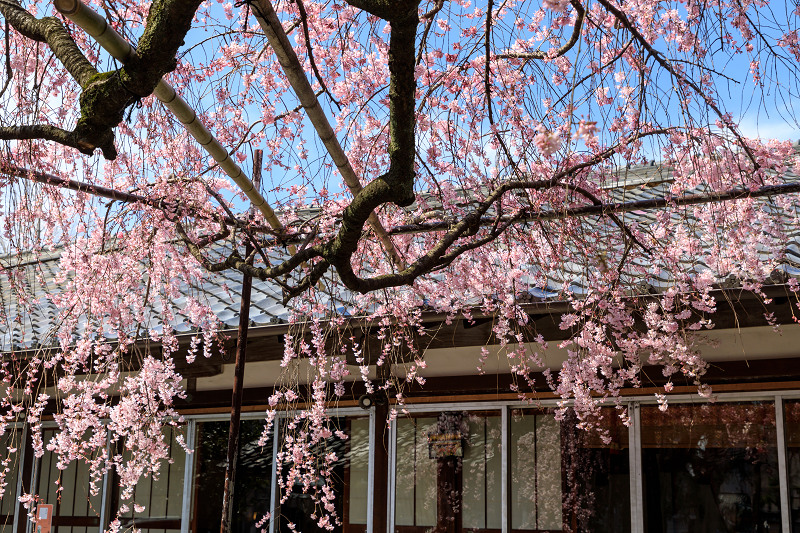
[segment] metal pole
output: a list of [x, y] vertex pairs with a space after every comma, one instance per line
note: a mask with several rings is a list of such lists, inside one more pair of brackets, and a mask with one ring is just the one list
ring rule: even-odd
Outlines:
[[631, 520], [631, 533], [642, 533], [644, 530], [644, 511], [643, 488], [643, 479], [641, 449], [641, 414], [639, 402], [630, 402], [628, 406], [632, 422], [629, 428], [629, 461]]
[[[244, 373], [246, 356], [246, 350], [249, 322], [249, 313], [252, 282], [251, 276], [243, 273], [240, 314], [235, 359], [235, 371], [232, 398], [230, 428], [225, 479], [224, 484], [220, 533], [228, 533], [230, 529], [236, 470], [239, 453], [239, 436]], [[257, 188], [260, 183], [260, 178], [262, 162], [262, 150], [256, 150], [254, 155], [253, 168], [254, 183]], [[254, 248], [248, 239], [246, 246], [246, 258], [250, 257]]]

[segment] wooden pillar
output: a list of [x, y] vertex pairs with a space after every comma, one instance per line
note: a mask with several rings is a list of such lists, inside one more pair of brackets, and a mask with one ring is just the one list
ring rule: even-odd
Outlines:
[[446, 457], [437, 459], [437, 525], [435, 529], [436, 533], [461, 533], [462, 489], [462, 470], [461, 465], [462, 459], [458, 457]]

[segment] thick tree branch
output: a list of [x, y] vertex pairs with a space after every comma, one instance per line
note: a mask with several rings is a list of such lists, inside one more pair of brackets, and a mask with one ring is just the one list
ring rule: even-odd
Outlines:
[[[354, 197], [358, 196], [363, 187], [340, 143], [308, 80], [297, 56], [293, 49], [273, 7], [269, 0], [251, 0], [251, 5], [258, 21], [265, 33], [288, 79], [325, 147]], [[381, 241], [394, 264], [402, 268], [404, 263], [374, 211], [369, 215], [368, 220], [376, 235]]]
[[[414, 162], [416, 150], [415, 141], [415, 101], [416, 83], [414, 75], [415, 65], [415, 43], [418, 18], [416, 13], [418, 1], [406, 2], [414, 5], [413, 14], [399, 21], [390, 21], [391, 31], [389, 53], [390, 84], [389, 93], [390, 106], [389, 113], [389, 147], [390, 167], [387, 173], [371, 182], [358, 194], [344, 211], [340, 230], [335, 239], [323, 248], [323, 257], [336, 268], [343, 282], [350, 288], [358, 287], [359, 281], [352, 269], [351, 260], [362, 234], [364, 225], [373, 210], [382, 204], [391, 202], [399, 206], [408, 206], [414, 202]], [[397, 12], [403, 12], [406, 4]]]
[[436, 0], [433, 8], [427, 12], [423, 14], [421, 18], [428, 20], [432, 20], [437, 13], [442, 9], [444, 4], [444, 0]]
[[[113, 130], [123, 119], [124, 110], [135, 101], [151, 94], [162, 77], [177, 66], [176, 55], [191, 24], [201, 0], [156, 0], [151, 6], [143, 34], [139, 42], [137, 53], [118, 71], [98, 74], [79, 49], [60, 21], [52, 16], [38, 20], [12, 0], [0, 0], [0, 13], [20, 34], [37, 41], [46, 43], [83, 90], [80, 97], [81, 117], [72, 133], [48, 126], [20, 126], [16, 130], [6, 129], [4, 138], [43, 138], [76, 148], [90, 156], [96, 148], [101, 148], [106, 159], [116, 159]], [[19, 133], [20, 137], [10, 137], [13, 131]], [[69, 6], [58, 6], [67, 10]]]
[[[638, 132], [593, 157], [555, 173], [550, 179], [534, 180], [519, 180], [504, 182], [494, 190], [477, 206], [476, 210], [458, 220], [454, 221], [445, 234], [428, 252], [399, 273], [386, 274], [364, 279], [357, 276], [353, 270], [350, 258], [355, 250], [358, 240], [351, 229], [345, 230], [346, 224], [353, 225], [355, 221], [342, 221], [342, 228], [333, 243], [323, 256], [335, 266], [342, 282], [351, 290], [364, 293], [389, 287], [410, 284], [418, 277], [450, 262], [462, 253], [474, 248], [468, 243], [452, 249], [458, 239], [475, 235], [484, 224], [486, 214], [506, 193], [516, 190], [542, 190], [562, 185], [564, 178], [609, 159], [615, 155], [621, 147], [644, 137], [666, 133], [670, 130], [659, 129], [648, 132]], [[516, 217], [506, 220], [494, 217], [488, 242], [495, 238], [513, 223]], [[355, 200], [345, 212], [345, 216], [354, 216], [353, 212], [347, 213], [356, 205]], [[365, 190], [374, 184], [380, 180], [374, 180]], [[376, 189], [376, 196], [384, 190]], [[484, 243], [485, 237], [481, 237], [480, 242]], [[392, 194], [389, 190], [383, 194]]]
[[136, 100], [150, 95], [162, 77], [177, 66], [176, 54], [189, 28], [201, 0], [157, 0], [151, 6], [143, 34], [139, 41], [137, 52], [120, 70], [95, 76], [84, 89], [81, 95], [81, 117], [74, 133], [89, 147], [100, 146], [95, 139], [116, 127], [122, 120], [124, 110]]
[[[501, 223], [508, 221], [516, 223], [538, 222], [590, 216], [607, 216], [611, 214], [683, 206], [725, 202], [750, 198], [767, 197], [800, 193], [800, 183], [788, 183], [776, 185], [766, 186], [754, 190], [748, 189], [734, 189], [719, 193], [685, 195], [678, 197], [664, 197], [626, 202], [596, 204], [549, 211], [523, 209], [512, 215], [501, 218]], [[390, 228], [389, 233], [394, 235], [444, 231], [452, 227], [456, 221], [452, 219], [425, 223], [411, 224]], [[496, 223], [496, 217], [483, 217], [480, 222], [483, 227]]]
[[390, 137], [388, 151], [390, 159], [390, 167], [387, 177], [387, 182], [393, 190], [393, 197], [391, 201], [400, 206], [410, 205], [415, 199], [413, 190], [414, 178], [414, 163], [416, 150], [415, 141], [415, 128], [416, 124], [415, 103], [416, 82], [414, 74], [415, 68], [415, 43], [418, 20], [416, 12], [418, 2], [414, 2], [414, 15], [397, 22], [390, 21], [391, 31], [388, 63], [390, 72], [389, 103], [389, 133]]
[[16, 0], [0, 0], [0, 13], [11, 26], [22, 35], [30, 39], [47, 44], [57, 58], [81, 87], [85, 87], [91, 78], [96, 75], [97, 71], [80, 50], [60, 20], [54, 17], [46, 17], [38, 19], [19, 5]]
[[346, 0], [350, 5], [366, 11], [373, 15], [388, 21], [400, 21], [413, 19], [416, 20], [418, 16], [417, 10], [420, 0]]
[[47, 124], [38, 124], [34, 125], [25, 125], [4, 127], [0, 127], [0, 140], [23, 140], [42, 139], [56, 142], [65, 146], [75, 148], [80, 150], [82, 146], [79, 142], [74, 132], [69, 131]]
[[0, 98], [5, 93], [13, 78], [13, 70], [11, 62], [10, 35], [9, 24], [7, 20], [5, 22], [5, 32], [4, 36], [5, 46], [5, 54], [6, 80], [3, 85], [2, 89], [0, 89]]

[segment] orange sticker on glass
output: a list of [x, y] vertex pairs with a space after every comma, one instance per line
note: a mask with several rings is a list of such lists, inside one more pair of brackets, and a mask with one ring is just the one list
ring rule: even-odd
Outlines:
[[36, 533], [50, 533], [52, 524], [53, 506], [52, 504], [40, 504], [37, 506], [36, 517]]

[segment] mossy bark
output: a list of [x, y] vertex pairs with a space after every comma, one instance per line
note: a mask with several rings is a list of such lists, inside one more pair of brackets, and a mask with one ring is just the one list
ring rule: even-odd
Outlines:
[[79, 144], [85, 144], [86, 148], [101, 147], [106, 152], [110, 136], [113, 143], [113, 129], [122, 121], [125, 109], [137, 100], [150, 95], [163, 76], [177, 67], [176, 56], [179, 48], [184, 44], [184, 37], [189, 30], [195, 13], [201, 2], [197, 0], [156, 0], [150, 8], [144, 32], [138, 44], [137, 52], [128, 63], [116, 72], [100, 74], [91, 78], [85, 87], [80, 99], [81, 117], [75, 131]]
[[60, 20], [54, 17], [44, 17], [39, 20], [12, 0], [0, 2], [0, 15], [18, 32], [29, 39], [48, 44], [56, 57], [79, 84], [83, 86], [89, 78], [98, 72], [86, 58], [72, 38]]
[[[138, 44], [137, 54], [119, 70], [98, 74], [79, 49], [60, 21], [52, 17], [37, 19], [18, 5], [0, 2], [0, 13], [17, 31], [30, 38], [46, 43], [83, 89], [80, 99], [81, 116], [73, 132], [60, 131], [59, 136], [51, 132], [52, 128], [29, 128], [29, 132], [41, 131], [43, 137], [74, 147], [87, 154], [92, 154], [96, 148], [101, 148], [106, 159], [114, 159], [116, 155], [113, 129], [123, 120], [125, 109], [137, 100], [150, 95], [162, 77], [177, 66], [176, 55], [185, 38], [201, 0], [155, 0], [151, 6], [143, 35]], [[2, 133], [13, 133], [9, 127], [6, 132], [0, 132], [0, 137], [5, 138]]]

